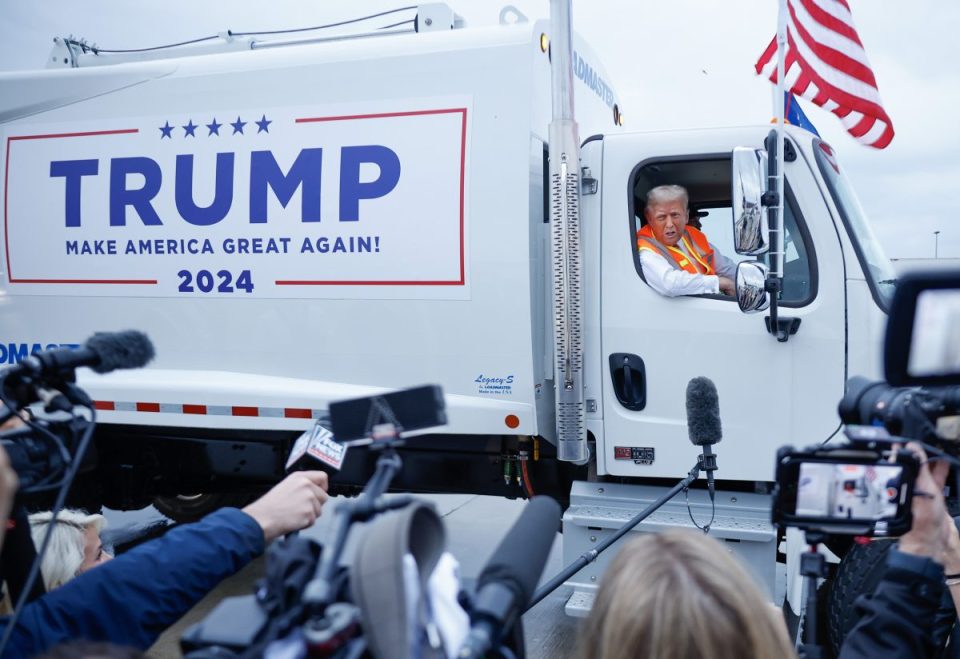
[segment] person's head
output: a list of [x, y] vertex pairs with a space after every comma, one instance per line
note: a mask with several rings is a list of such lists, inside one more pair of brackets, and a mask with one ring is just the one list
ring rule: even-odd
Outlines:
[[744, 657], [795, 657], [784, 623], [761, 594], [749, 575], [717, 540], [696, 532], [675, 529], [658, 534], [645, 534], [627, 544], [609, 565], [581, 637], [579, 656], [583, 659], [625, 659], [637, 657], [652, 659], [740, 659]]
[[[60, 586], [77, 576], [98, 565], [111, 559], [111, 555], [104, 550], [99, 536], [105, 522], [104, 516], [97, 514], [88, 514], [81, 510], [64, 509], [58, 515], [47, 550], [43, 557], [41, 568], [45, 586], [48, 591]], [[29, 515], [32, 539], [38, 551], [49, 526], [52, 516], [50, 511]]]
[[688, 221], [688, 193], [684, 187], [677, 185], [662, 185], [653, 188], [647, 193], [644, 214], [646, 221], [650, 226], [656, 240], [661, 243], [668, 246], [675, 246], [680, 240]]

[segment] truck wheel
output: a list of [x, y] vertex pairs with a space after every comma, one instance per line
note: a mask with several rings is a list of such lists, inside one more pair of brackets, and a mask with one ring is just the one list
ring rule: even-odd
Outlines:
[[829, 629], [829, 636], [834, 649], [840, 648], [846, 635], [857, 622], [858, 617], [853, 604], [860, 595], [873, 593], [884, 573], [887, 554], [896, 541], [892, 539], [881, 539], [860, 545], [854, 544], [840, 562], [829, 594], [825, 613]]
[[254, 493], [199, 493], [191, 495], [161, 496], [153, 498], [153, 504], [156, 509], [165, 516], [179, 523], [194, 522], [223, 507], [242, 507], [256, 499], [258, 495]]
[[[834, 648], [839, 650], [846, 636], [857, 622], [858, 617], [853, 604], [859, 595], [872, 593], [884, 574], [887, 554], [895, 543], [895, 539], [873, 540], [865, 545], [855, 545], [840, 563], [831, 591], [828, 604], [828, 619], [830, 626], [830, 637]], [[935, 615], [933, 641], [937, 647], [944, 647], [957, 619], [956, 609], [950, 596], [945, 593], [939, 609]]]

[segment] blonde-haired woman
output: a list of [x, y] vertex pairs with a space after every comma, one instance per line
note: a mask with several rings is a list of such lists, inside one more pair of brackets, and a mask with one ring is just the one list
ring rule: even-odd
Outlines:
[[[41, 564], [41, 571], [47, 592], [61, 586], [78, 575], [111, 559], [112, 555], [105, 551], [100, 540], [100, 533], [105, 523], [105, 518], [98, 514], [88, 514], [81, 510], [71, 509], [64, 509], [58, 515], [48, 547]], [[33, 514], [29, 516], [32, 537], [35, 547], [39, 551], [53, 515], [48, 511]]]
[[761, 594], [750, 576], [718, 541], [694, 531], [670, 530], [659, 534], [646, 534], [629, 542], [609, 565], [581, 637], [579, 656], [585, 659], [708, 659], [779, 658], [796, 656], [780, 615]]

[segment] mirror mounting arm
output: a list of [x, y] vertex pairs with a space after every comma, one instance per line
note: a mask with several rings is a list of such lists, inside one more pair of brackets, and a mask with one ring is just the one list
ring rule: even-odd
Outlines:
[[764, 286], [770, 297], [770, 315], [765, 318], [767, 331], [775, 337], [778, 342], [786, 343], [789, 337], [797, 333], [802, 319], [794, 317], [783, 317], [779, 316], [778, 302], [781, 289], [781, 279], [769, 275]]
[[761, 195], [761, 203], [763, 207], [770, 208], [775, 208], [779, 207], [779, 194], [774, 190], [768, 190]]

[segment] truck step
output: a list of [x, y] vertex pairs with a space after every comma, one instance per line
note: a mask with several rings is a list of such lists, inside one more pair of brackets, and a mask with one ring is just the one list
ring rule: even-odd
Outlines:
[[[665, 487], [577, 481], [572, 485], [570, 504], [563, 517], [563, 563], [568, 564], [595, 547], [612, 535], [625, 523], [669, 489]], [[716, 494], [716, 515], [710, 529], [710, 535], [723, 543], [742, 563], [772, 600], [775, 592], [776, 572], [776, 531], [770, 521], [770, 497], [766, 495], [718, 490]], [[696, 529], [688, 513], [682, 492], [641, 523], [630, 533], [571, 578], [565, 585], [573, 587], [573, 593], [564, 608], [568, 616], [583, 617], [589, 613], [596, 590], [609, 563], [616, 555], [619, 547], [639, 533], [655, 533], [671, 528]], [[700, 527], [710, 520], [711, 507], [707, 491], [692, 489], [689, 493], [690, 510]]]

